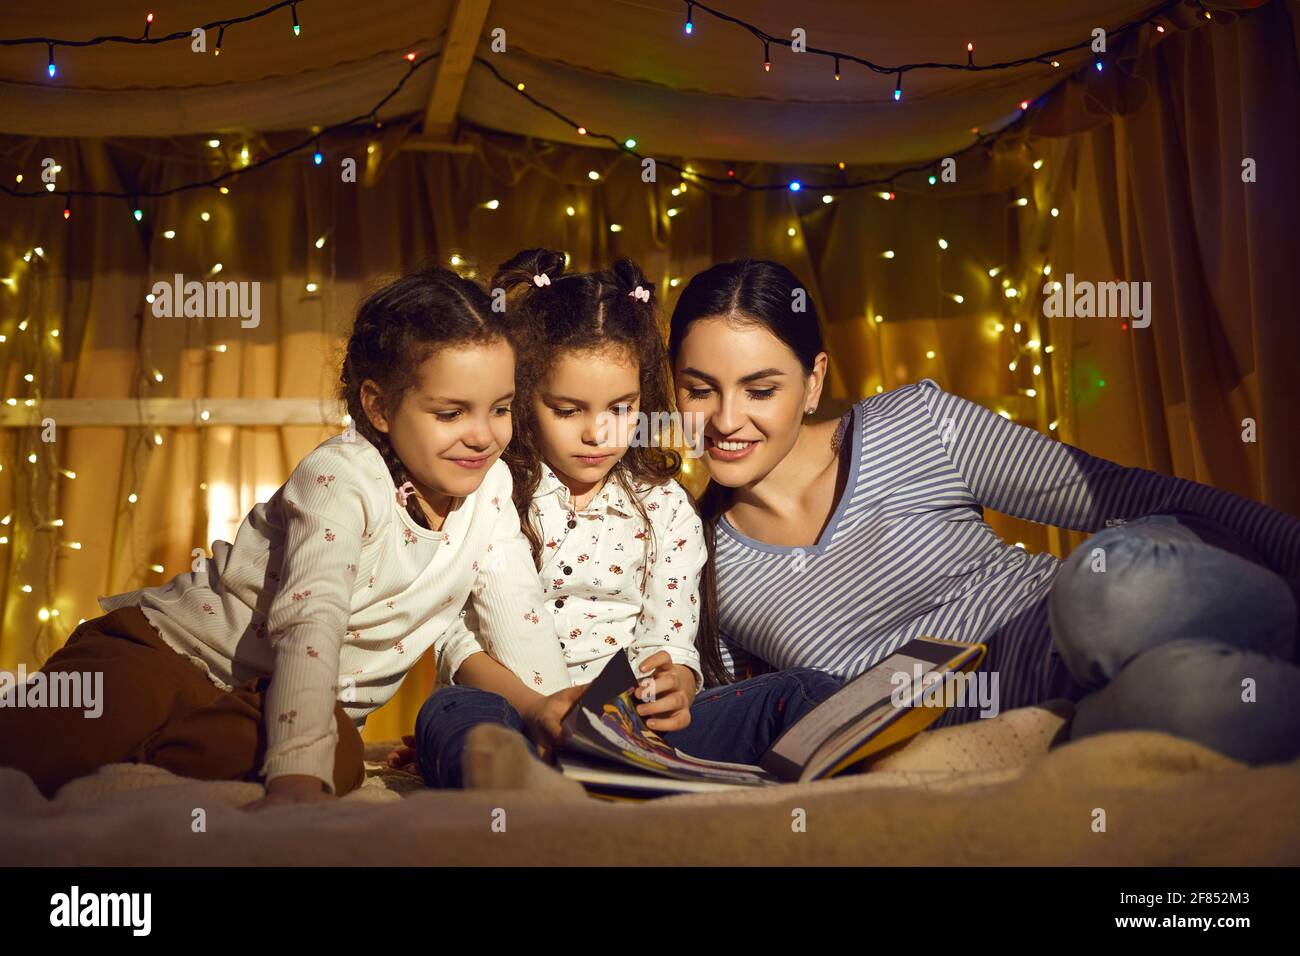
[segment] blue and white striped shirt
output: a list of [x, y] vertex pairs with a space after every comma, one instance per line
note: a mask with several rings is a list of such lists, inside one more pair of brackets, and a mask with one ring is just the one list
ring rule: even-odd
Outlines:
[[[818, 543], [804, 547], [775, 546], [750, 538], [719, 518], [715, 554], [722, 661], [733, 673], [749, 653], [780, 669], [799, 666], [818, 668], [846, 680], [860, 674], [912, 638], [923, 635], [986, 643], [989, 651], [980, 669], [998, 671], [1001, 710], [1049, 699], [1065, 672], [1051, 641], [1046, 608], [1048, 594], [1061, 562], [1049, 553], [1031, 554], [1002, 540], [983, 519], [983, 507], [1036, 522], [1088, 532], [1101, 530], [1109, 519], [1131, 519], [1159, 511], [1179, 510], [1204, 515], [1233, 531], [1282, 574], [1300, 574], [1300, 521], [1260, 504], [1198, 483], [1111, 463], [1009, 421], [926, 380], [863, 399], [845, 414], [852, 441], [841, 446], [849, 469], [845, 488]], [[960, 722], [975, 715], [976, 708], [955, 708], [939, 724]]]

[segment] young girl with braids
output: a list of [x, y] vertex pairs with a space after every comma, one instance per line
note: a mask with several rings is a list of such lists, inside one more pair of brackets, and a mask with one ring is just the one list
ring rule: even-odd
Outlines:
[[[709, 592], [709, 563], [701, 522], [690, 495], [673, 479], [682, 462], [677, 452], [634, 440], [633, 420], [670, 411], [666, 353], [656, 316], [651, 284], [627, 258], [605, 271], [566, 275], [563, 254], [534, 248], [518, 254], [500, 268], [491, 285], [502, 291], [519, 345], [514, 437], [504, 456], [514, 476], [513, 497], [546, 596], [539, 618], [552, 626], [576, 692], [596, 677], [612, 655], [627, 651], [642, 682], [638, 708], [648, 727], [681, 751], [707, 759], [754, 764], [782, 731], [841, 686], [836, 679], [812, 669], [794, 669], [733, 683], [722, 668]], [[487, 774], [509, 762], [475, 761], [465, 741], [472, 727], [497, 725], [475, 740], [492, 739], [496, 746], [524, 749], [526, 720], [503, 695], [475, 687], [451, 686], [432, 693], [418, 716], [414, 744], [389, 756], [396, 765], [416, 764], [431, 787], [492, 785], [491, 779], [475, 779], [477, 765]]]
[[[267, 795], [253, 806], [326, 800], [357, 787], [365, 776], [357, 724], [394, 695], [407, 671], [432, 647], [441, 670], [460, 682], [475, 681], [508, 700], [543, 743], [574, 698], [512, 499], [511, 470], [498, 459], [511, 438], [511, 403], [515, 390], [515, 354], [502, 319], [482, 289], [444, 269], [404, 276], [361, 304], [342, 367], [342, 393], [354, 426], [311, 451], [267, 502], [254, 506], [231, 543], [215, 541], [206, 568], [177, 576], [165, 585], [100, 599], [106, 615], [84, 622], [43, 668], [48, 677], [79, 672], [103, 672], [103, 716], [89, 721], [81, 710], [0, 708], [0, 764], [25, 770], [48, 796], [66, 781], [112, 762], [143, 762], [204, 779], [267, 779]], [[477, 627], [503, 665], [489, 659], [461, 619], [470, 596]]]

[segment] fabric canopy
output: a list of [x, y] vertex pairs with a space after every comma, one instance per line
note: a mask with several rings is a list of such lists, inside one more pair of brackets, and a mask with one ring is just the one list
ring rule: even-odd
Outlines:
[[[493, 0], [487, 8], [477, 52], [510, 80], [589, 129], [635, 139], [656, 154], [783, 163], [896, 163], [946, 155], [971, 143], [972, 131], [998, 129], [1018, 117], [1020, 102], [1036, 99], [1093, 58], [1087, 50], [1060, 55], [1059, 69], [1040, 61], [1006, 71], [922, 70], [906, 74], [903, 101], [893, 101], [895, 79], [844, 61], [837, 83], [832, 60], [773, 46], [770, 72], [763, 71], [763, 44], [745, 29], [696, 10], [692, 35], [684, 35], [685, 4], [676, 0]], [[323, 127], [369, 113], [409, 68], [403, 56], [442, 49], [455, 2], [447, 0], [411, 4], [405, 0], [303, 0], [298, 5], [302, 35], [292, 36], [289, 10], [227, 29], [220, 57], [211, 56], [217, 37], [207, 37], [207, 55], [192, 52], [188, 41], [144, 47], [113, 45], [57, 49], [58, 77], [46, 76], [47, 46], [0, 47], [0, 124], [5, 132], [54, 137], [147, 137]], [[887, 67], [918, 62], [966, 63], [968, 41], [978, 64], [1012, 61], [1088, 41], [1094, 28], [1113, 29], [1161, 5], [1144, 0], [1073, 0], [1067, 3], [937, 0], [918, 3], [809, 1], [793, 7], [783, 0], [719, 0], [717, 7], [783, 38], [802, 27], [809, 47], [852, 53]], [[77, 39], [142, 30], [142, 5], [136, 0], [106, 0], [92, 4], [54, 0], [5, 10], [3, 35]], [[585, 142], [573, 127], [531, 104], [475, 62], [458, 105], [461, 119], [490, 129], [561, 142]], [[263, 8], [270, 0], [185, 0], [160, 10], [150, 32], [156, 37]], [[377, 114], [384, 120], [423, 112], [434, 85], [436, 63], [425, 66]], [[1172, 10], [1164, 23], [1194, 25], [1197, 8], [1190, 3]], [[492, 30], [504, 30], [505, 52], [491, 52]], [[1217, 10], [1259, 5], [1257, 0], [1210, 4]]]

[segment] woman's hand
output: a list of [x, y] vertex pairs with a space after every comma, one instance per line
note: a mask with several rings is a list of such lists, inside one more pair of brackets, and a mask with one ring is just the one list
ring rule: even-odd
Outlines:
[[562, 725], [563, 719], [582, 697], [589, 685], [583, 684], [569, 687], [548, 696], [537, 695], [520, 713], [527, 734], [538, 748], [540, 758], [546, 763], [554, 763], [554, 752], [564, 735]]
[[266, 796], [243, 807], [247, 811], [255, 811], [281, 805], [318, 802], [338, 799], [334, 794], [327, 791], [323, 782], [320, 778], [311, 775], [289, 774], [273, 778], [266, 784]]
[[389, 766], [418, 776], [420, 772], [418, 764], [418, 752], [415, 738], [411, 735], [402, 735], [403, 746], [390, 752], [387, 756], [387, 762]]
[[[639, 670], [649, 675], [640, 681], [635, 696], [640, 700], [649, 702], [638, 704], [637, 709], [648, 728], [657, 732], [682, 730], [691, 723], [690, 709], [698, 689], [695, 674], [686, 666], [673, 663], [667, 651], [660, 651], [640, 663]], [[653, 695], [644, 691], [653, 680]]]

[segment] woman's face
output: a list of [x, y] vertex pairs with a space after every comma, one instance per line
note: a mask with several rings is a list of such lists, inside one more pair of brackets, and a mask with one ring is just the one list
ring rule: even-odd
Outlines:
[[798, 440], [805, 409], [817, 407], [826, 367], [826, 353], [818, 353], [812, 374], [805, 374], [796, 354], [761, 323], [713, 315], [694, 321], [689, 327], [674, 363], [674, 381], [678, 408], [688, 420], [703, 419], [705, 448], [703, 460], [712, 480], [729, 487], [749, 486], [761, 480], [785, 458]]
[[592, 352], [561, 352], [551, 364], [533, 399], [533, 411], [537, 422], [542, 456], [571, 491], [580, 495], [603, 479], [626, 453], [640, 403], [640, 364], [624, 348], [612, 347]]
[[433, 494], [464, 498], [475, 491], [512, 437], [511, 403], [515, 390], [515, 359], [513, 349], [503, 338], [487, 343], [440, 348], [419, 366], [417, 383], [406, 391], [395, 409], [387, 409], [376, 384], [368, 380], [362, 385], [362, 404], [375, 427], [386, 434], [418, 490], [428, 500]]

